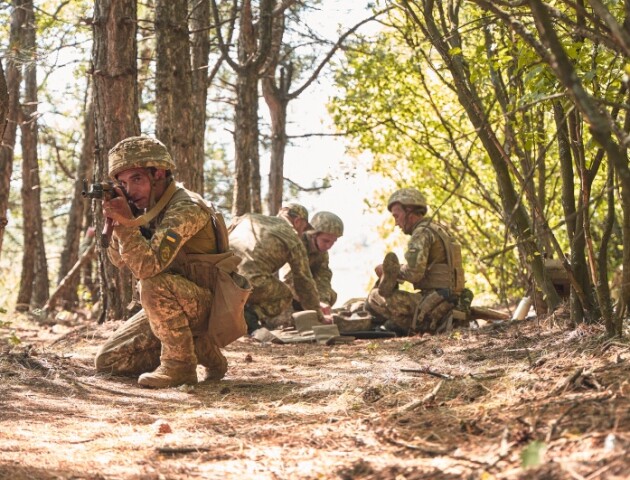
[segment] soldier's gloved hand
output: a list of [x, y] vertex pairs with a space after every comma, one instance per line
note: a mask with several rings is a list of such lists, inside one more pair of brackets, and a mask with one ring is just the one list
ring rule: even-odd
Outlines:
[[324, 316], [327, 316], [331, 314], [331, 306], [326, 303], [322, 302], [320, 302], [320, 307], [322, 312]]
[[117, 197], [106, 200], [103, 201], [103, 214], [118, 224], [124, 225], [135, 218], [134, 217], [126, 197], [120, 188], [116, 185], [115, 189], [118, 195]]

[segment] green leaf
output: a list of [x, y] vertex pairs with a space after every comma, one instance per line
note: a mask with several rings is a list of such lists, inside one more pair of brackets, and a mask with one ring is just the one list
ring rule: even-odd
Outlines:
[[542, 463], [544, 455], [546, 448], [546, 444], [543, 442], [535, 440], [525, 447], [521, 453], [521, 464], [522, 468], [526, 468], [538, 466]]

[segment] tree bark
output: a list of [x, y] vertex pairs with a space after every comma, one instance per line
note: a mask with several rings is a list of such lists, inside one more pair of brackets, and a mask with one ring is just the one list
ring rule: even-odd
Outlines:
[[25, 10], [22, 6], [25, 0], [14, 0], [11, 18], [9, 46], [7, 50], [11, 54], [6, 56], [6, 78], [8, 94], [8, 102], [7, 121], [0, 147], [0, 253], [1, 255], [5, 228], [8, 223], [7, 213], [9, 205], [10, 183], [13, 170], [14, 154], [19, 111], [20, 91], [20, 86], [22, 79], [22, 74], [18, 59], [23, 48], [23, 27], [25, 19]]
[[157, 113], [156, 124], [157, 137], [165, 144], [177, 166], [177, 179], [191, 190], [198, 191], [203, 188], [203, 164], [199, 165], [194, 158], [194, 140], [192, 120], [192, 77], [189, 41], [187, 0], [158, 0], [156, 4], [155, 27], [156, 39], [156, 109]]
[[49, 295], [48, 267], [46, 258], [41, 205], [41, 189], [37, 151], [38, 135], [37, 108], [38, 104], [36, 71], [37, 67], [36, 24], [32, 0], [26, 0], [22, 6], [26, 12], [24, 27], [24, 50], [29, 52], [24, 69], [24, 92], [20, 120], [22, 159], [22, 194], [23, 224], [23, 256], [20, 286], [16, 304], [17, 310], [25, 310], [29, 308], [41, 308], [45, 303]]
[[284, 14], [279, 14], [273, 26], [272, 39], [272, 44], [266, 71], [261, 80], [263, 95], [269, 111], [271, 120], [271, 149], [269, 179], [269, 187], [267, 205], [269, 215], [276, 215], [282, 206], [283, 196], [284, 170], [284, 159], [287, 141], [286, 125], [287, 115], [287, 108], [289, 101], [289, 89], [291, 84], [293, 71], [291, 63], [279, 68], [279, 78], [276, 84], [276, 74], [279, 64], [280, 51], [283, 39], [285, 27]]
[[191, 8], [190, 25], [192, 46], [191, 51], [192, 75], [192, 92], [191, 96], [192, 102], [192, 146], [191, 159], [192, 169], [198, 173], [194, 190], [203, 195], [204, 187], [205, 139], [206, 119], [206, 110], [208, 83], [208, 67], [210, 48], [210, 5], [209, 0], [188, 0]]
[[0, 61], [0, 139], [2, 139], [6, 125], [8, 116], [9, 106], [9, 96], [8, 89], [3, 67]]
[[[553, 102], [554, 118], [556, 126], [558, 150], [562, 183], [561, 202], [563, 208], [568, 240], [571, 247], [570, 257], [573, 270], [577, 278], [584, 280], [583, 272], [586, 265], [584, 253], [584, 236], [575, 233], [582, 230], [581, 214], [576, 209], [575, 188], [573, 162], [571, 151], [571, 140], [567, 124], [568, 120], [563, 107], [559, 101]], [[573, 324], [581, 323], [583, 319], [583, 311], [579, 300], [573, 288], [570, 295], [570, 317]]]
[[[137, 72], [136, 60], [137, 54], [136, 36], [137, 24], [137, 7], [136, 0], [97, 0], [94, 7], [92, 60], [93, 64], [93, 106], [95, 114], [95, 164], [94, 175], [96, 180], [101, 181], [108, 178], [108, 151], [119, 141], [130, 136], [140, 135], [140, 123], [138, 113]], [[126, 314], [124, 307], [131, 299], [131, 280], [128, 272], [119, 271], [110, 263], [104, 250], [99, 248], [98, 254], [101, 267], [100, 272], [102, 311], [99, 322], [104, 321], [105, 317], [114, 318], [124, 318]], [[99, 203], [93, 207], [98, 230], [102, 229], [103, 218]]]

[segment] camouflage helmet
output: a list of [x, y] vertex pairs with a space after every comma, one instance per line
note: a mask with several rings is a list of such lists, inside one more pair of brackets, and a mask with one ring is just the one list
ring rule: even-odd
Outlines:
[[315, 214], [311, 221], [311, 225], [316, 232], [320, 232], [332, 234], [340, 238], [343, 235], [344, 225], [340, 217], [331, 212], [323, 211]]
[[158, 140], [150, 137], [142, 136], [137, 136], [124, 139], [116, 144], [108, 153], [109, 170], [108, 174], [113, 180], [122, 171], [134, 168], [145, 168], [154, 167], [160, 169], [171, 170], [175, 170], [175, 165], [165, 145]]
[[414, 206], [425, 207], [427, 206], [425, 197], [421, 192], [414, 188], [404, 188], [396, 191], [391, 195], [388, 201], [387, 207], [390, 212], [394, 204], [399, 203], [405, 206]]

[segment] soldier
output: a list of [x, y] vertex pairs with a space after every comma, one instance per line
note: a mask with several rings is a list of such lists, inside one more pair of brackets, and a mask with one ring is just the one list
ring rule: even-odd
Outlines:
[[[406, 335], [425, 332], [438, 333], [450, 330], [452, 326], [452, 310], [457, 303], [463, 290], [464, 282], [460, 247], [452, 239], [444, 227], [426, 218], [427, 210], [426, 201], [422, 193], [413, 188], [404, 188], [393, 193], [388, 202], [388, 209], [392, 214], [398, 227], [406, 234], [411, 236], [405, 254], [406, 264], [401, 265], [395, 253], [388, 252], [382, 264], [374, 269], [380, 280], [368, 296], [367, 307], [386, 327], [400, 335]], [[398, 282], [410, 281], [418, 292], [406, 292], [398, 289]]]
[[311, 228], [308, 222], [308, 212], [303, 206], [293, 203], [283, 207], [276, 217], [259, 214], [246, 214], [235, 219], [230, 227], [229, 241], [231, 250], [244, 259], [238, 268], [239, 273], [248, 279], [253, 289], [245, 307], [245, 316], [249, 334], [264, 325], [267, 319], [277, 316], [291, 304], [293, 295], [289, 287], [278, 278], [278, 272], [286, 263], [290, 266], [296, 294], [301, 304], [305, 309], [316, 310], [320, 321], [324, 319], [319, 303], [319, 296], [315, 282], [309, 268], [307, 252], [298, 235], [302, 235], [306, 230]]
[[[319, 295], [320, 305], [324, 314], [330, 314], [330, 309], [336, 302], [337, 294], [332, 288], [331, 282], [332, 278], [332, 272], [329, 266], [329, 256], [328, 252], [333, 246], [339, 237], [343, 235], [344, 226], [341, 218], [331, 212], [323, 211], [315, 214], [311, 221], [312, 229], [303, 233], [301, 238], [308, 254], [309, 267], [316, 284]], [[284, 278], [285, 283], [293, 290], [293, 281], [291, 271]], [[299, 310], [303, 309], [295, 295], [294, 296], [294, 309]]]
[[[118, 267], [127, 266], [138, 281], [142, 310], [125, 322], [99, 350], [95, 359], [96, 371], [117, 374], [141, 374], [137, 383], [144, 387], [161, 388], [197, 383], [197, 363], [205, 367], [205, 379], [221, 379], [227, 371], [227, 361], [208, 333], [208, 321], [213, 293], [206, 279], [191, 267], [193, 257], [204, 259], [227, 248], [227, 232], [221, 216], [198, 195], [175, 183], [171, 173], [175, 165], [165, 146], [157, 140], [149, 137], [130, 137], [120, 142], [109, 151], [109, 176], [120, 185], [115, 187], [118, 196], [103, 202], [104, 216], [114, 221], [112, 241], [108, 250], [109, 259]], [[131, 207], [146, 213], [136, 219]]]

